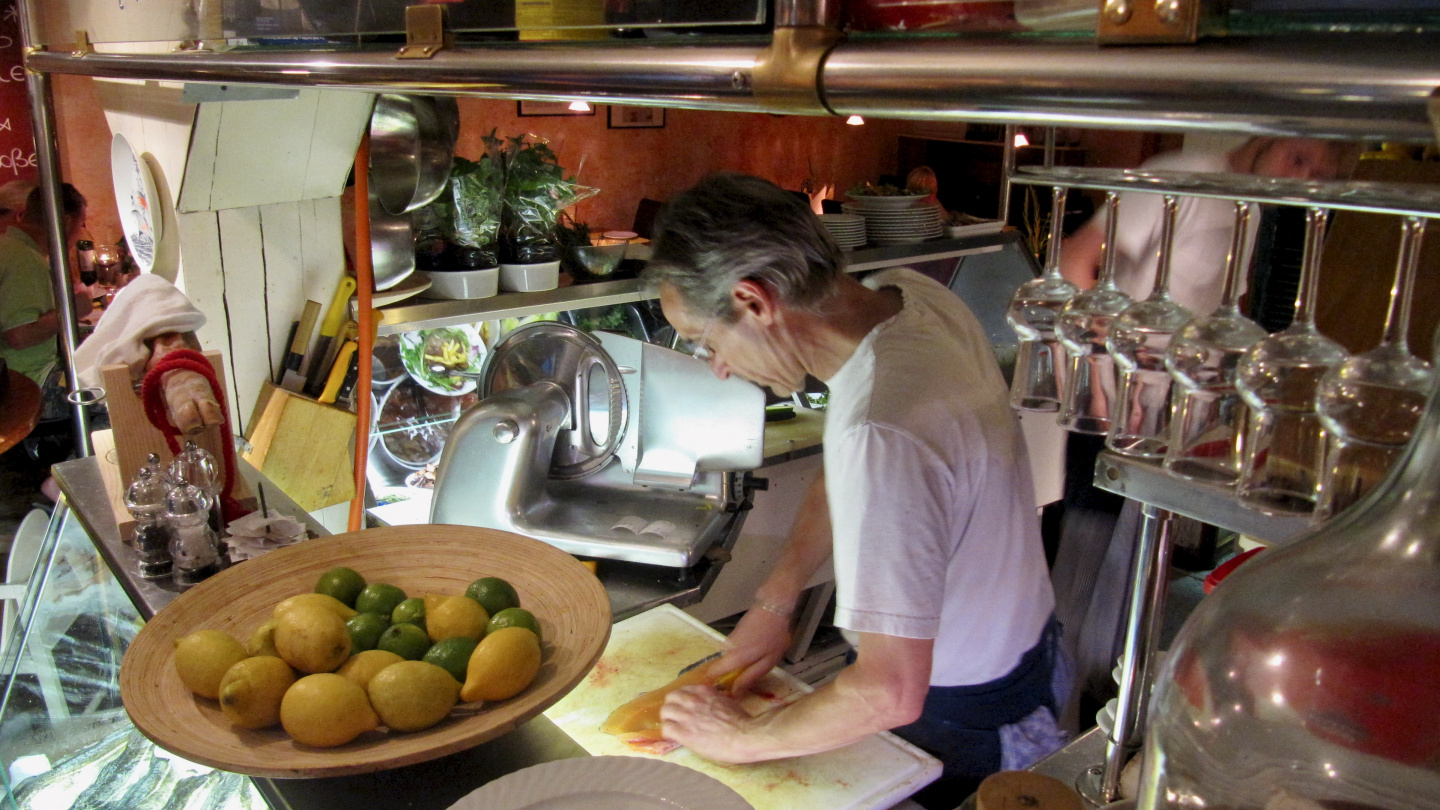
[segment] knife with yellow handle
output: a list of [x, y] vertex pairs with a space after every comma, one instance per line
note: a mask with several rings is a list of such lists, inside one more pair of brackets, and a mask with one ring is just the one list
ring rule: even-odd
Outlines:
[[334, 403], [344, 380], [352, 358], [358, 348], [358, 343], [353, 340], [347, 340], [341, 347], [332, 366], [322, 392], [317, 399], [322, 403]]
[[313, 353], [313, 357], [305, 387], [305, 393], [311, 396], [319, 396], [329, 382], [325, 372], [333, 368], [333, 364], [328, 364], [324, 362], [345, 318], [349, 300], [356, 290], [356, 280], [348, 275], [342, 277], [320, 327], [319, 335]]

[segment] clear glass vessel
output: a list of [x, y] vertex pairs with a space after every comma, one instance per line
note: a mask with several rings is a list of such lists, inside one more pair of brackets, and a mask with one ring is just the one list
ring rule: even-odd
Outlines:
[[171, 575], [175, 584], [183, 588], [196, 584], [221, 569], [219, 536], [210, 526], [209, 518], [213, 501], [206, 492], [192, 484], [178, 484], [165, 497], [165, 518], [171, 532], [169, 551], [172, 559]]
[[1237, 369], [1244, 352], [1267, 335], [1266, 330], [1240, 313], [1239, 304], [1246, 267], [1247, 241], [1252, 205], [1242, 201], [1236, 203], [1235, 228], [1228, 257], [1221, 304], [1210, 315], [1193, 319], [1174, 336], [1166, 355], [1166, 365], [1174, 380], [1170, 439], [1164, 462], [1165, 470], [1182, 478], [1232, 485], [1240, 474], [1247, 410], [1235, 386]]
[[1426, 221], [1418, 217], [1404, 218], [1399, 256], [1382, 341], [1376, 348], [1350, 358], [1329, 371], [1321, 381], [1318, 396], [1319, 414], [1328, 435], [1324, 469], [1314, 518], [1321, 522], [1344, 510], [1377, 484], [1402, 452], [1421, 416], [1433, 375], [1431, 364], [1409, 352], [1407, 339], [1414, 283]]
[[1378, 487], [1352, 508], [1285, 547], [1265, 551], [1236, 571], [1199, 604], [1174, 641], [1152, 697], [1139, 799], [1141, 810], [1372, 808], [1395, 809], [1440, 808], [1440, 391], [1433, 386], [1422, 419], [1397, 465]]
[[1113, 322], [1106, 344], [1121, 373], [1121, 383], [1111, 427], [1105, 444], [1113, 451], [1128, 456], [1159, 461], [1164, 458], [1168, 444], [1171, 407], [1172, 379], [1165, 363], [1166, 352], [1174, 335], [1192, 319], [1192, 313], [1171, 298], [1169, 292], [1177, 203], [1175, 195], [1165, 195], [1157, 271], [1154, 287], [1149, 297], [1126, 308]]
[[1311, 207], [1308, 211], [1301, 277], [1291, 326], [1256, 343], [1241, 359], [1236, 384], [1251, 413], [1244, 443], [1244, 456], [1237, 494], [1243, 502], [1267, 514], [1310, 514], [1315, 506], [1325, 441], [1316, 403], [1321, 378], [1348, 356], [1343, 346], [1319, 333], [1315, 324], [1315, 311], [1326, 218], [1325, 210]]
[[1112, 321], [1134, 301], [1116, 287], [1113, 278], [1118, 251], [1115, 246], [1119, 201], [1118, 193], [1108, 192], [1105, 203], [1107, 215], [1101, 266], [1095, 287], [1077, 294], [1062, 308], [1055, 328], [1068, 359], [1058, 423], [1067, 430], [1087, 434], [1104, 435], [1109, 432], [1113, 405], [1118, 384], [1116, 367], [1106, 344]]
[[133, 536], [124, 538], [132, 545], [136, 555], [138, 574], [145, 579], [167, 579], [171, 572], [171, 558], [169, 548], [172, 535], [166, 520], [166, 497], [172, 486], [170, 478], [159, 465], [159, 457], [152, 453], [127, 489], [124, 498], [126, 507], [134, 519]]
[[223, 517], [221, 509], [220, 496], [222, 481], [219, 467], [213, 454], [200, 447], [193, 441], [187, 440], [181, 452], [174, 457], [169, 468], [169, 475], [176, 485], [191, 484], [202, 490], [208, 496], [211, 506], [210, 526], [218, 535], [223, 533]]
[[1051, 226], [1045, 267], [1041, 277], [1020, 286], [1013, 295], [1007, 311], [1007, 320], [1020, 338], [1011, 390], [1011, 405], [1016, 409], [1047, 412], [1059, 411], [1065, 364], [1062, 350], [1056, 334], [1056, 321], [1061, 309], [1080, 290], [1062, 277], [1060, 271], [1061, 243], [1063, 239], [1063, 217], [1066, 188], [1058, 186], [1053, 189]]

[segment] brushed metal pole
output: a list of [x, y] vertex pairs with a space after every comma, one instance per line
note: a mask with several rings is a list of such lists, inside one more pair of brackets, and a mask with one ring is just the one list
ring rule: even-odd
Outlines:
[[1107, 740], [1105, 761], [1100, 787], [1100, 799], [1107, 804], [1117, 799], [1121, 771], [1141, 738], [1150, 679], [1150, 667], [1163, 615], [1171, 550], [1172, 513], [1145, 503], [1141, 508], [1142, 517], [1139, 542], [1134, 563], [1129, 609], [1125, 629], [1119, 691], [1112, 735]]
[[[67, 371], [69, 388], [72, 394], [80, 387], [73, 354], [79, 342], [78, 323], [72, 302], [73, 294], [63, 211], [60, 173], [51, 77], [47, 74], [26, 69], [26, 79], [32, 127], [35, 142], [38, 179], [47, 220], [52, 286], [56, 308], [62, 357]], [[84, 405], [72, 402], [72, 421], [77, 454], [82, 457], [93, 454], [89, 433], [89, 421]], [[22, 28], [22, 39], [28, 44], [31, 35], [28, 25]], [[31, 18], [27, 15], [21, 17], [28, 23]]]
[[1015, 138], [1018, 132], [1018, 127], [1014, 124], [1006, 124], [1002, 152], [1001, 182], [999, 202], [999, 209], [997, 218], [1003, 222], [1008, 222], [1011, 200], [1012, 183], [1010, 178], [1014, 173], [1016, 162], [1016, 153]]

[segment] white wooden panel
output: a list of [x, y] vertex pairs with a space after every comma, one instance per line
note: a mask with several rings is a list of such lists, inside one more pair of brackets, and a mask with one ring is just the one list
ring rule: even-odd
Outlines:
[[247, 408], [237, 404], [234, 368], [231, 362], [230, 326], [226, 310], [226, 295], [218, 218], [214, 212], [185, 213], [177, 216], [178, 241], [183, 245], [182, 263], [176, 285], [206, 317], [206, 324], [196, 332], [202, 349], [218, 351], [224, 355], [227, 380], [226, 400], [232, 427], [237, 433], [241, 430], [238, 418], [242, 413], [248, 418]]
[[190, 147], [177, 207], [182, 211], [194, 211], [213, 210], [211, 195], [217, 150], [219, 143], [221, 119], [221, 104], [200, 104], [195, 115], [195, 124], [191, 133]]
[[224, 266], [226, 311], [230, 346], [230, 372], [234, 383], [236, 411], [241, 415], [240, 422], [232, 424], [237, 433], [242, 432], [258, 397], [262, 383], [272, 377], [264, 284], [265, 270], [259, 209], [254, 208], [224, 210], [218, 213], [221, 255]]
[[264, 282], [269, 339], [269, 356], [272, 380], [283, 364], [290, 327], [300, 316], [307, 295], [304, 286], [301, 239], [302, 211], [309, 208], [309, 202], [277, 203], [259, 208], [264, 251]]
[[310, 141], [310, 154], [307, 164], [304, 196], [308, 198], [335, 197], [341, 194], [361, 138], [368, 125], [374, 100], [374, 94], [349, 91], [328, 91], [317, 91], [319, 96]]
[[339, 197], [327, 197], [310, 201], [301, 208], [300, 224], [301, 228], [300, 240], [303, 253], [304, 293], [307, 299], [321, 301], [327, 309], [341, 278], [345, 273], [345, 262], [342, 241], [340, 202]]
[[92, 42], [135, 42], [196, 39], [198, 35], [187, 22], [195, 17], [189, 0], [147, 0], [127, 3], [101, 2], [57, 2], [48, 0], [26, 4], [37, 9], [40, 30], [37, 44], [68, 44], [74, 42], [74, 32], [81, 29], [88, 32]]
[[318, 91], [303, 91], [293, 100], [221, 102], [223, 108], [211, 197], [212, 207], [219, 209], [259, 205], [302, 198], [305, 185], [305, 167], [309, 158], [310, 142], [319, 96]]

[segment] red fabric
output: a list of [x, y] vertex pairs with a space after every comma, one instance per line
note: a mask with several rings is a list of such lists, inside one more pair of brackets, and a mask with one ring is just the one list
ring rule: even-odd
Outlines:
[[187, 348], [170, 352], [145, 375], [141, 388], [142, 403], [149, 421], [162, 433], [172, 454], [180, 453], [179, 432], [170, 419], [164, 402], [162, 380], [167, 371], [186, 370], [195, 372], [206, 378], [221, 409], [223, 446], [221, 462], [224, 478], [220, 499], [223, 519], [227, 523], [251, 512], [233, 497], [235, 464], [233, 444], [229, 440], [232, 435], [224, 396], [213, 368], [202, 353]]

